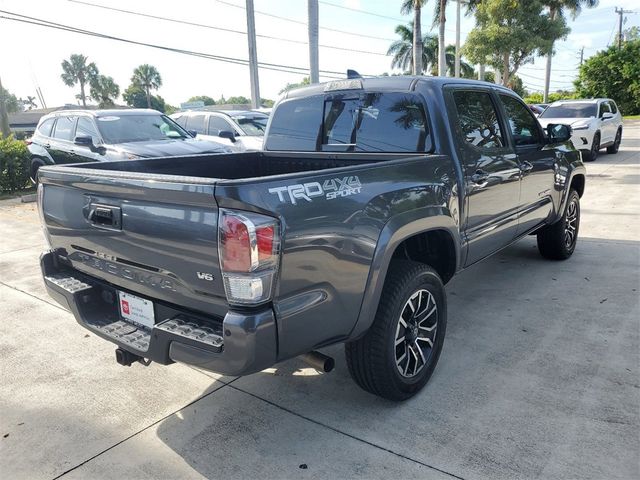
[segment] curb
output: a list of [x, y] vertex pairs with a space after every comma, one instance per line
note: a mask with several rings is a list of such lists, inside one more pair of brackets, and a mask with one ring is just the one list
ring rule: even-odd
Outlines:
[[29, 195], [24, 195], [20, 197], [21, 202], [24, 203], [29, 203], [36, 202], [37, 200], [37, 194], [27, 194]]

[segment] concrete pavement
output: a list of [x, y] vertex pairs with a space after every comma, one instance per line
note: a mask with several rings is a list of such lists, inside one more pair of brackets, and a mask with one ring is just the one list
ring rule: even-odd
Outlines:
[[602, 154], [588, 169], [579, 244], [573, 258], [566, 262], [548, 262], [539, 256], [532, 236], [462, 273], [448, 285], [449, 323], [443, 355], [428, 388], [406, 404], [389, 403], [363, 392], [350, 380], [340, 346], [325, 350], [337, 358], [336, 371], [322, 376], [295, 359], [246, 378], [227, 378], [180, 365], [121, 368], [113, 360], [113, 346], [82, 330], [69, 314], [50, 300], [43, 288], [36, 260], [43, 244], [34, 204], [0, 201], [0, 357], [1, 361], [0, 422], [0, 470], [4, 478], [284, 478], [498, 478], [640, 478], [640, 303], [640, 123], [626, 124], [623, 145], [618, 155]]

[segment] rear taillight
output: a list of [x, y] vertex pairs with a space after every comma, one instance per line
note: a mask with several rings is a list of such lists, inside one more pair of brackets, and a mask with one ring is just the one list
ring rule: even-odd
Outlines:
[[271, 299], [279, 261], [279, 251], [280, 245], [279, 224], [277, 219], [263, 215], [252, 213], [227, 210], [221, 210], [219, 220], [219, 250], [220, 262], [226, 295], [230, 304], [251, 305], [267, 302]]

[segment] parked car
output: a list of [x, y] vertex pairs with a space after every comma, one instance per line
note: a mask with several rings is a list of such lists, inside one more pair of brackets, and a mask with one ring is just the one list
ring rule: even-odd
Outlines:
[[535, 116], [539, 116], [544, 110], [544, 108], [536, 104], [529, 104], [528, 106], [529, 108]]
[[594, 161], [598, 157], [599, 150], [606, 147], [607, 153], [614, 154], [618, 152], [621, 141], [623, 127], [621, 114], [613, 100], [604, 98], [599, 99], [579, 100], [564, 100], [551, 103], [538, 118], [542, 126], [559, 123], [571, 125], [573, 131], [572, 140], [576, 148], [582, 151], [584, 160]]
[[31, 156], [31, 178], [35, 182], [39, 168], [44, 165], [99, 161], [108, 161], [165, 156], [230, 152], [229, 148], [220, 143], [197, 141], [185, 130], [168, 117], [155, 110], [141, 109], [112, 110], [66, 110], [52, 113], [42, 117], [28, 146]]
[[124, 366], [146, 359], [163, 364], [182, 362], [231, 376], [249, 374], [296, 356], [325, 371], [331, 369], [333, 360], [314, 350], [344, 341], [348, 368], [356, 383], [367, 391], [397, 401], [416, 395], [432, 375], [442, 349], [447, 321], [447, 302], [444, 286], [456, 273], [528, 235], [535, 234], [543, 258], [567, 260], [576, 248], [580, 218], [580, 200], [585, 188], [585, 167], [570, 140], [570, 126], [549, 124], [545, 132], [521, 99], [512, 90], [483, 82], [451, 78], [395, 76], [337, 81], [291, 91], [275, 106], [265, 139], [265, 151], [119, 162], [41, 168], [39, 205], [49, 247], [40, 260], [48, 294], [73, 312], [80, 325], [118, 346], [115, 359]]
[[251, 151], [262, 150], [263, 140], [269, 117], [268, 114], [256, 111], [245, 111], [225, 110], [211, 111], [196, 110], [176, 113], [171, 116], [175, 121], [199, 139], [214, 140], [230, 147], [235, 151]]

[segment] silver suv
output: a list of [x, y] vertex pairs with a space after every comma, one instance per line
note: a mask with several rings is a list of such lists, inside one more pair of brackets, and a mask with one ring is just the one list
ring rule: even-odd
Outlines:
[[617, 153], [620, 145], [622, 133], [622, 116], [614, 101], [610, 99], [603, 98], [601, 99], [569, 100], [558, 101], [551, 104], [539, 115], [538, 120], [545, 129], [548, 124], [567, 124], [571, 126], [573, 131], [571, 139], [575, 147], [582, 151], [584, 161], [595, 161], [600, 150], [606, 147], [609, 154]]

